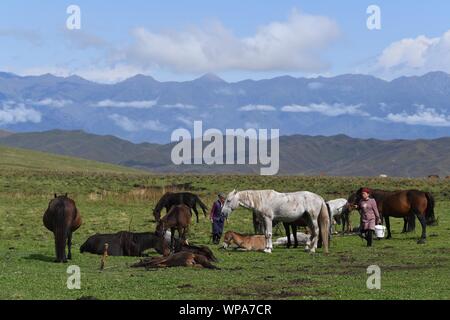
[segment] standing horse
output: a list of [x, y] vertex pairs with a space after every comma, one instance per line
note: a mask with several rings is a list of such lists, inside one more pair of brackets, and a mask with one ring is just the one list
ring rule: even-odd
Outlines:
[[270, 253], [272, 250], [272, 222], [276, 221], [292, 223], [301, 217], [304, 217], [307, 224], [311, 231], [311, 244], [307, 244], [305, 250], [315, 252], [317, 246], [319, 230], [319, 224], [321, 228], [321, 234], [324, 241], [324, 252], [328, 254], [328, 230], [330, 221], [326, 204], [323, 198], [316, 194], [306, 191], [287, 193], [280, 193], [273, 190], [250, 190], [238, 192], [235, 190], [229, 193], [222, 208], [222, 212], [226, 217], [230, 215], [232, 211], [241, 206], [245, 208], [255, 210], [259, 215], [263, 217], [265, 228], [266, 245], [264, 252]]
[[196, 219], [197, 223], [199, 222], [198, 213], [196, 205], [199, 204], [206, 218], [207, 214], [206, 213], [208, 209], [206, 205], [201, 201], [198, 195], [188, 192], [182, 192], [176, 193], [170, 192], [166, 192], [160, 199], [153, 210], [153, 214], [157, 223], [160, 219], [162, 209], [165, 208], [167, 213], [173, 205], [179, 205], [183, 204], [189, 207], [189, 210], [193, 210], [196, 215]]
[[175, 246], [175, 231], [177, 229], [180, 241], [187, 243], [186, 238], [188, 228], [191, 222], [191, 218], [190, 209], [187, 205], [179, 205], [173, 206], [165, 216], [159, 220], [156, 229], [156, 234], [162, 238], [163, 238], [167, 230], [170, 229], [171, 231], [171, 250], [174, 250]]
[[[403, 230], [406, 231], [407, 225], [416, 216], [420, 222], [422, 227], [422, 233], [421, 237], [418, 241], [419, 245], [426, 242], [426, 226], [435, 223], [434, 207], [435, 203], [434, 199], [431, 193], [418, 190], [411, 190], [389, 191], [374, 189], [370, 189], [370, 195], [374, 198], [377, 203], [378, 209], [382, 217], [386, 221], [386, 225], [388, 232], [387, 239], [391, 238], [390, 222], [389, 217], [404, 218], [404, 226]], [[349, 201], [350, 208], [358, 204], [361, 199], [361, 195], [362, 187], [355, 194], [350, 196]]]
[[[328, 211], [330, 223], [329, 226], [329, 240], [331, 240], [332, 234], [332, 229], [333, 221], [335, 221], [339, 224], [341, 224], [341, 216], [343, 211], [347, 204], [347, 199], [334, 199], [336, 200], [331, 200], [326, 203]], [[307, 227], [307, 223], [303, 217], [301, 217], [292, 223], [283, 223], [285, 230], [287, 238], [287, 248], [290, 248], [291, 246], [290, 228], [292, 228], [292, 232], [294, 240], [294, 248], [298, 247], [297, 231], [297, 227]], [[321, 234], [320, 225], [319, 226], [319, 234], [318, 247], [322, 247], [322, 237], [319, 235]]]
[[[73, 200], [67, 197], [67, 193], [63, 196], [58, 196], [55, 194], [53, 199], [49, 202], [49, 205], [43, 217], [43, 223], [46, 228], [54, 233], [55, 243], [56, 258], [55, 262], [62, 262], [66, 263], [67, 259], [71, 259], [72, 233], [80, 227], [82, 222], [80, 215]], [[65, 249], [67, 242], [68, 249], [68, 253], [67, 257]]]

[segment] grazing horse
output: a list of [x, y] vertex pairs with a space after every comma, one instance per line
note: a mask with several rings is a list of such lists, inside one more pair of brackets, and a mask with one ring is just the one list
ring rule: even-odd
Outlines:
[[199, 204], [206, 218], [208, 208], [201, 200], [198, 195], [188, 192], [182, 192], [176, 193], [170, 192], [166, 192], [160, 199], [153, 210], [153, 214], [156, 222], [159, 222], [161, 214], [162, 209], [165, 208], [167, 213], [173, 205], [179, 205], [183, 204], [189, 207], [190, 211], [192, 209], [196, 215], [196, 219], [197, 223], [199, 222], [198, 213], [196, 205]]
[[329, 218], [327, 206], [323, 198], [316, 194], [307, 191], [303, 191], [290, 193], [280, 193], [273, 190], [250, 190], [238, 192], [234, 190], [228, 194], [221, 211], [226, 217], [230, 215], [232, 211], [241, 206], [248, 209], [256, 211], [264, 220], [266, 242], [264, 252], [270, 253], [272, 250], [272, 223], [277, 221], [291, 223], [297, 220], [301, 217], [304, 217], [307, 224], [311, 231], [311, 244], [306, 246], [305, 250], [315, 252], [317, 246], [319, 230], [319, 224], [321, 229], [321, 234], [324, 241], [324, 252], [328, 254], [328, 242]]
[[[62, 262], [66, 263], [67, 259], [71, 259], [72, 233], [80, 227], [82, 223], [81, 217], [73, 200], [67, 197], [67, 193], [63, 196], [58, 196], [55, 194], [53, 199], [49, 202], [48, 208], [44, 214], [43, 221], [45, 227], [54, 233], [55, 243], [56, 258], [55, 262]], [[65, 248], [67, 243], [68, 253], [67, 258]]]
[[165, 257], [156, 257], [144, 259], [139, 262], [132, 265], [131, 267], [145, 267], [146, 269], [153, 268], [178, 267], [202, 267], [210, 269], [220, 269], [212, 264], [208, 259], [208, 258], [200, 254], [196, 254], [191, 252], [182, 251], [170, 255]]
[[[435, 223], [434, 207], [435, 203], [434, 199], [431, 193], [417, 190], [388, 191], [376, 189], [370, 189], [370, 195], [374, 198], [377, 203], [378, 209], [382, 217], [386, 221], [386, 225], [388, 232], [387, 239], [391, 238], [390, 222], [389, 217], [404, 218], [404, 226], [403, 231], [406, 231], [407, 226], [416, 215], [422, 226], [422, 233], [421, 237], [418, 241], [419, 245], [425, 243], [426, 239], [426, 226]], [[361, 188], [350, 196], [348, 200], [350, 208], [355, 208], [361, 199], [361, 194], [362, 188]]]
[[266, 240], [264, 235], [245, 235], [235, 232], [231, 231], [227, 231], [224, 236], [224, 240], [223, 247], [224, 249], [228, 248], [232, 243], [236, 244], [238, 248], [248, 251], [263, 251], [266, 246]]
[[187, 242], [186, 239], [188, 228], [191, 222], [190, 208], [184, 204], [180, 205], [172, 206], [168, 213], [162, 218], [159, 221], [156, 228], [156, 234], [162, 238], [169, 228], [171, 232], [171, 240], [170, 245], [172, 250], [174, 249], [175, 241], [175, 230], [179, 231], [178, 232], [179, 238], [182, 242]]

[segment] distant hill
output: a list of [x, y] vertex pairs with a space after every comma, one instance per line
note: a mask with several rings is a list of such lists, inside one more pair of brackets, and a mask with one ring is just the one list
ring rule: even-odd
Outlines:
[[12, 134], [14, 133], [8, 131], [2, 130], [0, 128], [0, 138], [8, 136]]
[[[280, 137], [280, 174], [328, 175], [345, 176], [377, 176], [381, 174], [392, 176], [415, 177], [422, 177], [434, 174], [442, 176], [450, 175], [450, 138], [443, 138], [431, 140], [396, 140], [356, 139], [343, 135], [327, 137], [323, 136], [312, 136], [294, 135]], [[188, 165], [177, 166], [172, 163], [170, 156], [173, 144], [136, 144], [111, 136], [100, 136], [79, 131], [70, 131], [52, 130], [54, 131], [31, 133], [19, 133], [0, 138], [0, 144], [5, 145], [88, 159], [157, 172], [190, 173], [259, 173], [259, 166], [241, 165], [228, 166]]]
[[102, 163], [95, 161], [57, 155], [49, 154], [41, 152], [15, 148], [0, 146], [0, 170], [22, 169], [42, 171], [40, 170], [51, 171], [90, 172], [94, 172], [99, 173], [103, 172], [114, 173], [142, 173], [144, 172], [129, 168], [123, 167], [107, 163]]
[[[89, 81], [76, 76], [59, 77], [49, 74], [38, 76], [22, 76], [0, 72], [0, 110], [6, 116], [0, 118], [1, 128], [15, 132], [33, 132], [57, 129], [66, 130], [81, 130], [102, 135], [113, 135], [135, 143], [144, 142], [167, 143], [173, 130], [180, 127], [190, 128], [193, 120], [202, 120], [205, 127], [223, 129], [229, 128], [279, 128], [282, 135], [334, 135], [342, 133], [352, 137], [386, 139], [431, 139], [450, 135], [450, 75], [443, 72], [431, 72], [421, 76], [405, 77], [387, 81], [369, 75], [347, 74], [331, 77], [299, 78], [282, 76], [270, 79], [227, 82], [212, 73], [190, 81], [177, 82], [173, 81], [160, 82], [149, 76], [138, 75], [115, 84], [102, 84]], [[19, 112], [21, 116], [20, 121], [13, 115]]]

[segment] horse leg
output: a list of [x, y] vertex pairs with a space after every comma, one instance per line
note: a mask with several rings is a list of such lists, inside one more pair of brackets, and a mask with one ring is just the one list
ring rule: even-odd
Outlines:
[[290, 248], [291, 247], [290, 232], [290, 227], [289, 223], [283, 223], [284, 229], [285, 227], [285, 231], [287, 238], [287, 248]]
[[297, 226], [293, 224], [292, 225], [292, 229], [294, 240], [294, 248], [297, 248], [298, 246], [297, 231]]
[[315, 221], [311, 219], [311, 228], [310, 226], [312, 233], [312, 243], [311, 245], [312, 247], [310, 251], [311, 253], [315, 253], [316, 250], [318, 245], [319, 232], [319, 228], [317, 220]]
[[269, 253], [271, 253], [272, 249], [272, 219], [269, 217], [265, 216], [264, 218], [265, 224], [265, 233], [266, 243], [266, 247], [264, 250], [264, 252]]
[[420, 244], [425, 244], [426, 240], [426, 219], [424, 215], [420, 214], [420, 212], [416, 211], [415, 214], [419, 220], [421, 224], [422, 228], [422, 233], [421, 237], [418, 241], [417, 243]]
[[389, 216], [386, 215], [385, 218], [386, 226], [388, 233], [387, 238], [385, 239], [390, 239], [392, 238], [390, 226], [390, 221]]
[[171, 241], [170, 248], [171, 252], [174, 252], [175, 242], [175, 228], [171, 228]]
[[404, 219], [404, 223], [403, 228], [401, 234], [402, 232], [402, 234], [407, 232], [408, 220], [408, 218], [406, 217], [402, 218]]
[[68, 255], [67, 257], [70, 261], [72, 258], [71, 252], [72, 238], [72, 232], [69, 232], [68, 237], [67, 246], [68, 244]]

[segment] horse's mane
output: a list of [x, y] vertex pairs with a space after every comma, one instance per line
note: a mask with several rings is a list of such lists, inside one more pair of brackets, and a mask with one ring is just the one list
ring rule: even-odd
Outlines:
[[260, 210], [261, 210], [262, 205], [265, 201], [265, 200], [270, 193], [275, 192], [272, 190], [246, 190], [244, 191], [240, 191], [239, 194], [239, 198], [240, 202], [249, 207], [253, 209]]

